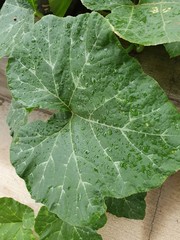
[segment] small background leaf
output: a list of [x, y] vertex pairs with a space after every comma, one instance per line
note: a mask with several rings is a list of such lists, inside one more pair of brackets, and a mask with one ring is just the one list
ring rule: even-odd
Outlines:
[[116, 0], [97, 0], [99, 1], [93, 0], [81, 0], [81, 1], [84, 5], [85, 6], [90, 9], [93, 10], [97, 11], [102, 10], [112, 10], [117, 7], [121, 5], [127, 4], [131, 4], [132, 6], [132, 1], [130, 0], [120, 0], [122, 1]]
[[179, 0], [175, 0], [173, 3], [166, 1], [167, 2], [151, 1], [142, 1], [143, 4], [133, 5], [121, 5], [113, 9], [111, 14], [108, 15], [107, 18], [112, 25], [116, 34], [122, 38], [130, 42], [139, 44], [147, 46], [180, 41], [180, 26], [179, 28], [180, 20], [180, 4]]
[[145, 216], [146, 203], [145, 201], [146, 193], [139, 193], [122, 199], [108, 198], [106, 199], [107, 211], [117, 216], [118, 217], [124, 217], [132, 219], [143, 219]]
[[26, 206], [21, 204], [10, 198], [0, 198], [0, 239], [4, 240], [8, 240], [12, 239], [17, 240], [35, 240], [35, 238], [33, 234], [34, 220], [34, 215], [33, 210]]
[[72, 1], [73, 0], [49, 0], [49, 4], [52, 12], [57, 16], [63, 17], [65, 14]]
[[172, 43], [166, 44], [164, 45], [166, 49], [166, 50], [170, 56], [171, 57], [176, 57], [180, 55], [180, 42], [174, 42], [176, 43]]
[[64, 222], [60, 219], [54, 214], [49, 212], [46, 207], [42, 207], [39, 212], [37, 218], [36, 216], [35, 228], [36, 232], [40, 235], [40, 240], [71, 240], [102, 240], [101, 236], [91, 229], [87, 227], [83, 228], [72, 226]]

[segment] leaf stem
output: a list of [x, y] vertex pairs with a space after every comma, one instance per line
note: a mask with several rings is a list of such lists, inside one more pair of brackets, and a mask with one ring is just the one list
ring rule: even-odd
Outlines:
[[127, 53], [130, 53], [135, 47], [135, 45], [134, 44], [130, 44], [126, 49]]

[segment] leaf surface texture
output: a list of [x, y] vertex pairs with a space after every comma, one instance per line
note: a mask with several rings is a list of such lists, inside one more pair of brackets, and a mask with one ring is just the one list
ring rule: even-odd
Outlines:
[[166, 43], [176, 42], [180, 41], [180, 30], [179, 26], [180, 22], [180, 0], [142, 0], [139, 4], [135, 5], [130, 1], [121, 1], [113, 0], [115, 1], [104, 0], [98, 1], [82, 0], [83, 4], [87, 7], [93, 10], [99, 11], [100, 10], [111, 10], [111, 13], [107, 15], [107, 18], [110, 22], [112, 26], [114, 31], [119, 37], [124, 39], [130, 42], [146, 46], [155, 45]]
[[34, 223], [34, 215], [33, 210], [28, 207], [17, 202], [10, 198], [0, 198], [0, 239], [5, 240], [13, 239], [16, 240], [35, 240], [32, 229], [33, 229]]
[[48, 16], [36, 23], [33, 29], [24, 39], [21, 49], [17, 47], [13, 54], [14, 58], [10, 60], [7, 73], [10, 88], [15, 99], [28, 108], [42, 108], [52, 110], [57, 113], [47, 122], [37, 121], [21, 127], [18, 133], [18, 138], [13, 143], [11, 149], [11, 160], [17, 172], [26, 182], [29, 189], [36, 200], [45, 204], [49, 210], [54, 212], [64, 221], [74, 226], [92, 226], [101, 219], [106, 210], [104, 197], [123, 198], [139, 192], [145, 192], [152, 188], [157, 187], [171, 174], [180, 168], [180, 116], [168, 100], [166, 96], [157, 83], [151, 78], [143, 73], [138, 63], [126, 53], [115, 36], [108, 21], [95, 12], [76, 17], [58, 18], [54, 16]]
[[25, 0], [6, 0], [1, 10], [0, 15], [0, 57], [7, 56], [11, 56], [13, 50], [16, 45], [16, 44], [20, 44], [22, 38], [23, 38], [24, 34], [30, 30], [34, 23], [34, 14], [32, 9], [28, 2]]

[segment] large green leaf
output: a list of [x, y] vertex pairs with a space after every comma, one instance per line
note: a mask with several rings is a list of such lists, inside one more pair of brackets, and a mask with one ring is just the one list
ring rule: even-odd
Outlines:
[[56, 0], [49, 0], [50, 7], [52, 12], [56, 15], [61, 17], [64, 16], [64, 15], [66, 12], [72, 1], [73, 0], [60, 0], [62, 1]]
[[179, 28], [180, 20], [180, 1], [176, 0], [172, 2], [166, 1], [157, 1], [142, 1], [143, 4], [133, 5], [121, 5], [113, 9], [111, 15], [110, 13], [107, 17], [112, 25], [116, 34], [127, 41], [147, 46], [180, 41], [180, 26]]
[[10, 88], [14, 97], [25, 106], [29, 108], [37, 107], [59, 111], [48, 123], [39, 121], [28, 124], [20, 129], [17, 140], [13, 142], [11, 149], [11, 160], [18, 174], [24, 178], [33, 197], [44, 204], [64, 221], [76, 226], [93, 225], [106, 210], [104, 197], [123, 198], [138, 192], [145, 192], [154, 187], [158, 186], [172, 173], [180, 168], [180, 116], [172, 105], [168, 101], [167, 97], [154, 80], [143, 73], [137, 61], [130, 57], [120, 45], [107, 20], [95, 13], [74, 17], [60, 18], [53, 16], [43, 17], [26, 36], [21, 46], [17, 46], [16, 51], [12, 54], [16, 57], [10, 60], [7, 73]]
[[[136, 194], [126, 198], [122, 199], [118, 199], [110, 198], [106, 199], [107, 211], [119, 217], [125, 217], [135, 219], [143, 219], [145, 214], [145, 203], [144, 199], [145, 195], [144, 193], [140, 194]], [[7, 119], [7, 122], [11, 130], [11, 135], [15, 137], [16, 133], [19, 129], [21, 127], [27, 123], [27, 121], [28, 111], [24, 107], [14, 100], [13, 100], [11, 104], [11, 105]], [[100, 226], [97, 225], [97, 228], [102, 227], [102, 223], [104, 226], [105, 220], [101, 219], [100, 220]]]
[[143, 219], [145, 215], [146, 202], [145, 201], [146, 193], [141, 193], [139, 194], [135, 194], [126, 198], [121, 199], [109, 198], [106, 199], [107, 211], [119, 217], [124, 217], [132, 219]]
[[101, 10], [112, 10], [120, 5], [125, 4], [131, 4], [132, 6], [132, 1], [130, 0], [120, 0], [122, 1], [116, 0], [97, 0], [99, 1], [95, 0], [81, 0], [82, 3], [89, 9], [98, 11]]
[[176, 57], [180, 55], [180, 42], [174, 42], [176, 43], [172, 43], [166, 44], [164, 45], [166, 49], [170, 56], [171, 57]]
[[12, 240], [10, 239], [17, 240], [35, 240], [33, 233], [34, 219], [34, 215], [33, 210], [28, 207], [17, 202], [10, 198], [0, 198], [0, 239], [3, 240]]
[[40, 210], [36, 219], [35, 228], [36, 232], [40, 235], [40, 240], [87, 240], [102, 240], [101, 236], [91, 229], [87, 227], [83, 228], [72, 226], [64, 222], [60, 219], [54, 214], [49, 212], [46, 207], [42, 207]]
[[34, 22], [34, 15], [33, 11], [31, 7], [28, 3], [27, 0], [6, 0], [1, 10], [0, 15], [0, 57], [6, 56], [7, 55], [11, 55], [12, 52], [16, 44], [20, 44], [20, 41], [26, 32], [28, 32], [31, 28]]

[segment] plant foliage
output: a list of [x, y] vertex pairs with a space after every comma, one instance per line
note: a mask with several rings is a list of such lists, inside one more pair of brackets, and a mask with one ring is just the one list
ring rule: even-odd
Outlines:
[[146, 195], [146, 194], [141, 193], [139, 194], [132, 195], [126, 198], [120, 199], [110, 198], [106, 199], [107, 211], [117, 216], [118, 217], [124, 217], [134, 219], [143, 219], [145, 214], [145, 210], [146, 204], [144, 199]]
[[63, 17], [65, 14], [72, 1], [73, 0], [56, 1], [58, 0], [49, 0], [50, 7], [52, 12], [57, 16]]
[[21, 204], [9, 198], [0, 198], [0, 239], [4, 240], [8, 239], [21, 240], [33, 240], [35, 239], [33, 235], [34, 217], [33, 210], [24, 205]]
[[31, 28], [34, 22], [34, 16], [33, 11], [30, 6], [26, 0], [6, 0], [1, 10], [0, 17], [0, 57], [2, 57], [6, 55], [11, 55], [13, 50], [17, 43], [18, 45], [26, 32], [30, 31]]
[[[143, 45], [154, 45], [162, 43], [172, 49], [179, 44], [179, 36], [180, 6], [178, 2], [145, 0], [136, 5], [131, 0], [125, 0], [120, 3], [116, 0], [97, 1], [83, 0], [83, 4], [90, 9], [98, 11], [108, 10], [106, 18], [95, 12], [65, 18], [49, 15], [34, 23], [32, 19], [37, 6], [32, 4], [27, 8], [23, 1], [18, 0], [14, 3], [8, 0], [1, 13], [1, 17], [8, 26], [12, 26], [9, 31], [5, 31], [1, 41], [0, 50], [1, 56], [10, 55], [7, 71], [8, 82], [14, 100], [8, 118], [8, 122], [14, 134], [11, 150], [11, 161], [20, 177], [24, 179], [33, 198], [47, 207], [42, 208], [37, 218], [45, 224], [34, 224], [38, 234], [43, 235], [42, 239], [59, 239], [71, 239], [75, 240], [86, 239], [102, 239], [93, 229], [97, 229], [103, 226], [106, 221], [105, 214], [106, 210], [118, 216], [143, 219], [145, 211], [145, 192], [161, 185], [168, 176], [180, 169], [180, 116], [163, 91], [154, 79], [144, 74], [139, 64], [127, 52], [121, 45], [115, 33], [119, 36], [131, 42]], [[52, 113], [50, 118], [47, 122], [39, 121], [28, 123], [28, 113], [34, 109], [46, 109]], [[9, 7], [8, 16], [12, 16], [8, 3], [12, 7], [17, 7], [23, 20], [17, 25], [24, 30], [12, 37], [17, 28], [16, 24], [12, 25], [6, 12]], [[178, 56], [178, 50], [173, 50]], [[169, 51], [171, 56], [175, 56]]]
[[[146, 191], [161, 184], [171, 172], [179, 169], [179, 134], [180, 130], [179, 121], [180, 116], [171, 105], [163, 92], [154, 80], [144, 74], [136, 61], [132, 59], [120, 45], [107, 21], [97, 13], [81, 15], [77, 17], [59, 18], [52, 16], [45, 17], [37, 23], [21, 44], [14, 52], [14, 57], [9, 62], [7, 74], [13, 97], [27, 108], [43, 108], [58, 111], [47, 123], [39, 121], [28, 124], [21, 128], [18, 134], [18, 141], [14, 141], [11, 150], [11, 160], [18, 174], [25, 179], [33, 197], [46, 205], [61, 218], [71, 224], [83, 226], [88, 224], [93, 225], [104, 213], [106, 209], [104, 197], [123, 198], [135, 193]], [[62, 43], [57, 52], [58, 42]], [[68, 206], [69, 211], [61, 206]], [[80, 25], [82, 29], [79, 33]], [[49, 84], [49, 79], [53, 80]]]
[[180, 55], [180, 42], [177, 42], [173, 43], [165, 44], [165, 47], [167, 51], [171, 57], [176, 57]]
[[87, 227], [81, 228], [70, 225], [64, 222], [60, 219], [54, 214], [49, 212], [46, 207], [42, 207], [39, 212], [36, 218], [35, 217], [32, 209], [10, 198], [0, 198], [0, 235], [1, 239], [6, 240], [12, 239], [17, 240], [71, 240], [78, 240], [82, 239], [97, 240], [102, 240], [101, 236], [91, 229]]
[[107, 17], [113, 27], [115, 33], [120, 37], [130, 42], [139, 44], [147, 46], [180, 41], [180, 30], [179, 26], [180, 22], [180, 4], [179, 0], [172, 1], [170, 0], [165, 1], [149, 0], [141, 0], [138, 5], [132, 4], [132, 2], [127, 0], [121, 2], [116, 0], [112, 1], [99, 1], [81, 0], [85, 5], [93, 10], [111, 10], [111, 13]]

